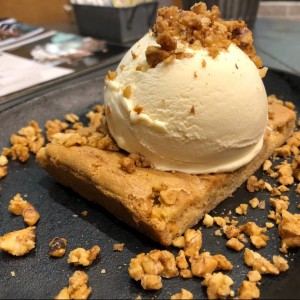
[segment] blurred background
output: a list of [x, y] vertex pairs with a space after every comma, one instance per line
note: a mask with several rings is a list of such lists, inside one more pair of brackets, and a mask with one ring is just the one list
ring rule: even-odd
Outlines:
[[[0, 0], [0, 18], [12, 17], [26, 23], [35, 25], [43, 23], [58, 23], [75, 24], [76, 22], [73, 9], [70, 0], [53, 0], [49, 1], [41, 0]], [[203, 0], [210, 6], [216, 4], [222, 6], [228, 2], [233, 14], [234, 8], [238, 6], [242, 3], [246, 3], [248, 5], [258, 5], [258, 10], [257, 12], [259, 17], [278, 18], [300, 19], [300, 0], [289, 1], [277, 0], [224, 0]], [[175, 5], [187, 9], [197, 1], [189, 0], [158, 0], [158, 6], [164, 6]]]
[[[0, 0], [0, 51], [8, 53], [11, 59], [15, 59], [19, 57], [30, 59], [41, 63], [54, 65], [66, 68], [55, 75], [63, 81], [93, 72], [101, 75], [106, 73], [107, 69], [113, 69], [130, 46], [150, 29], [155, 21], [157, 7], [175, 5], [183, 9], [188, 9], [198, 1], [188, 0], [54, 0]], [[262, 58], [264, 65], [272, 69], [300, 76], [300, 0], [289, 1], [277, 0], [203, 0], [210, 9], [214, 5], [218, 5], [223, 19], [244, 19], [252, 31], [254, 38], [254, 45], [258, 54]], [[16, 28], [20, 28], [19, 32], [9, 32], [10, 28]], [[2, 99], [0, 94], [0, 104], [7, 99]], [[27, 83], [33, 85], [37, 89], [37, 83]], [[4, 25], [7, 21], [11, 22], [9, 26]], [[2, 63], [2, 73], [6, 72]], [[52, 76], [47, 82], [53, 82]], [[7, 32], [13, 36], [6, 36]]]

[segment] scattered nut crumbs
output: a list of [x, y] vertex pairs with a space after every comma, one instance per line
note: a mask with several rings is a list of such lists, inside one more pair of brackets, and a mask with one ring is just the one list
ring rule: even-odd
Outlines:
[[[275, 211], [270, 212], [269, 216], [278, 224], [278, 231], [282, 241], [280, 252], [288, 253], [288, 248], [295, 247], [300, 247], [300, 215], [291, 213], [287, 211], [289, 205], [287, 196], [282, 196], [281, 193], [289, 191], [288, 185], [292, 185], [295, 180], [300, 180], [300, 156], [296, 156], [291, 164], [286, 161], [275, 167], [277, 173], [271, 170], [272, 162], [266, 161], [263, 167], [267, 173], [281, 184], [277, 187], [273, 187], [268, 183], [252, 175], [247, 182], [247, 187], [250, 192], [265, 190], [269, 191], [275, 196], [280, 196], [280, 199], [270, 197], [270, 204], [274, 207]], [[94, 112], [89, 112], [90, 123], [88, 129], [74, 119], [77, 129], [68, 129], [68, 124], [57, 120], [48, 123], [48, 133], [49, 139], [53, 139], [53, 132], [64, 132], [63, 137], [65, 146], [76, 145], [80, 140], [92, 146], [97, 147], [95, 140], [109, 140], [104, 119], [104, 107], [98, 106]], [[272, 264], [258, 253], [246, 248], [244, 254], [245, 264], [253, 268], [248, 274], [249, 281], [244, 280], [238, 291], [238, 298], [256, 298], [257, 292], [251, 282], [258, 282], [261, 278], [260, 274], [277, 274], [288, 270], [288, 263], [284, 258], [274, 255]], [[0, 159], [0, 180], [2, 174], [7, 174], [8, 157], [25, 162], [29, 156], [29, 151], [35, 152], [44, 142], [40, 135], [41, 130], [35, 121], [30, 121], [30, 125], [19, 130], [18, 134], [11, 137], [12, 147], [4, 149]], [[208, 252], [199, 253], [201, 246], [195, 251], [196, 255], [188, 258], [182, 249], [175, 259], [175, 268], [172, 262], [169, 267], [175, 269], [182, 278], [190, 278], [204, 272], [205, 279], [211, 277], [217, 273], [205, 273], [207, 269], [211, 269], [217, 264], [216, 270], [230, 270], [230, 262], [225, 263], [227, 258], [221, 259], [218, 255], [212, 256]], [[8, 233], [0, 238], [0, 249], [8, 252], [13, 255], [20, 256], [25, 254], [35, 247], [35, 227], [29, 227], [22, 230]], [[235, 224], [228, 225], [228, 219], [217, 217], [212, 217], [208, 215], [207, 224], [211, 224], [211, 220], [221, 227], [229, 240], [235, 238], [246, 243]], [[275, 156], [287, 157], [299, 154], [300, 138], [299, 132], [295, 132], [285, 145], [277, 149]], [[156, 274], [144, 274], [144, 281], [141, 286], [149, 287], [156, 284]], [[198, 271], [195, 257], [199, 256], [209, 263], [202, 271]], [[186, 243], [185, 237], [181, 236], [172, 244], [183, 249]], [[257, 208], [257, 200], [261, 209], [265, 209], [265, 201], [260, 201], [256, 197], [249, 201], [252, 208], [252, 203]], [[207, 287], [208, 293], [213, 294], [212, 287], [219, 289], [220, 285], [212, 281], [210, 285], [211, 288]], [[67, 287], [61, 291], [64, 299], [71, 297]], [[272, 228], [274, 224], [266, 221], [266, 228]], [[160, 277], [167, 277], [168, 272], [161, 272]], [[224, 294], [228, 286], [225, 286], [219, 297]], [[118, 151], [118, 147], [110, 146], [113, 151]], [[296, 193], [300, 188], [300, 184], [296, 184]], [[31, 138], [35, 142], [28, 146]], [[22, 201], [15, 201], [29, 203], [20, 197]], [[253, 234], [256, 238], [262, 234]], [[105, 269], [101, 269], [101, 273], [106, 273]], [[38, 137], [31, 137], [35, 132]], [[67, 121], [72, 122], [71, 115]], [[174, 262], [172, 257], [167, 260]], [[233, 297], [233, 291], [228, 294]], [[247, 288], [252, 287], [252, 292]], [[195, 274], [192, 273], [192, 265]], [[74, 136], [75, 131], [79, 134]], [[79, 298], [84, 299], [84, 295]]]
[[49, 244], [49, 255], [55, 257], [62, 257], [65, 253], [66, 252], [67, 240], [63, 238], [57, 237], [56, 237], [52, 239]]
[[95, 245], [90, 250], [86, 250], [83, 248], [77, 248], [73, 250], [69, 253], [68, 261], [66, 261], [70, 264], [74, 264], [76, 266], [78, 265], [87, 266], [91, 265], [94, 260], [96, 259], [100, 252], [101, 251], [99, 246]]
[[89, 296], [91, 292], [91, 287], [88, 287], [87, 283], [88, 281], [88, 276], [85, 272], [81, 271], [75, 271], [71, 277], [69, 279], [69, 286], [62, 289], [59, 293], [54, 299], [56, 300], [75, 299], [88, 299]]

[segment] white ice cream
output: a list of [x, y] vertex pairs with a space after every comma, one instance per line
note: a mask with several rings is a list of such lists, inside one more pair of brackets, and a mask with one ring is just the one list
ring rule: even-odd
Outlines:
[[[148, 158], [156, 169], [168, 171], [172, 170], [194, 174], [233, 171], [251, 161], [261, 149], [263, 144], [263, 137], [267, 121], [267, 98], [264, 86], [256, 66], [243, 51], [233, 44], [226, 50], [220, 52], [216, 58], [209, 56], [206, 50], [185, 50], [194, 54], [191, 58], [175, 60], [170, 63], [160, 63], [154, 68], [150, 68], [146, 71], [136, 71], [137, 66], [147, 66], [145, 51], [149, 45], [157, 45], [152, 33], [148, 33], [129, 50], [120, 63], [117, 69], [117, 77], [113, 80], [106, 80], [106, 88], [103, 102], [110, 108], [111, 113], [107, 115], [107, 120], [110, 131], [120, 148], [124, 149], [131, 153], [138, 153]], [[131, 97], [128, 99], [123, 96], [123, 91], [127, 86], [131, 86]]]

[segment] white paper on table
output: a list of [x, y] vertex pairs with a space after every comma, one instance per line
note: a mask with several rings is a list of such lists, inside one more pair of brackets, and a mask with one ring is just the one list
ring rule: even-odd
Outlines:
[[50, 65], [44, 65], [31, 60], [10, 54], [2, 52], [0, 52], [0, 97], [11, 93], [19, 91], [23, 89], [57, 78], [67, 75], [74, 72], [74, 70], [66, 68], [49, 66]]

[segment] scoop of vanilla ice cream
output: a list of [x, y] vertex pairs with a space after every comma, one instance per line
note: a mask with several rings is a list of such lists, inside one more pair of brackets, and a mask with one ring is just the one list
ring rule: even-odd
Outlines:
[[145, 55], [145, 51], [149, 45], [157, 45], [153, 32], [149, 32], [131, 48], [121, 61], [117, 69], [117, 77], [112, 80], [106, 78], [105, 85], [104, 103], [108, 108], [107, 121], [110, 132], [120, 148], [132, 153], [138, 153], [149, 159], [155, 169], [166, 171], [170, 170], [196, 174], [233, 171], [251, 161], [262, 148], [264, 132], [266, 128], [268, 104], [266, 92], [257, 68], [245, 53], [232, 43], [227, 50], [222, 50], [215, 58], [211, 57], [205, 49], [196, 50], [188, 48], [184, 51], [194, 54], [191, 58], [175, 59], [167, 63], [159, 63], [154, 69], [148, 66]]

